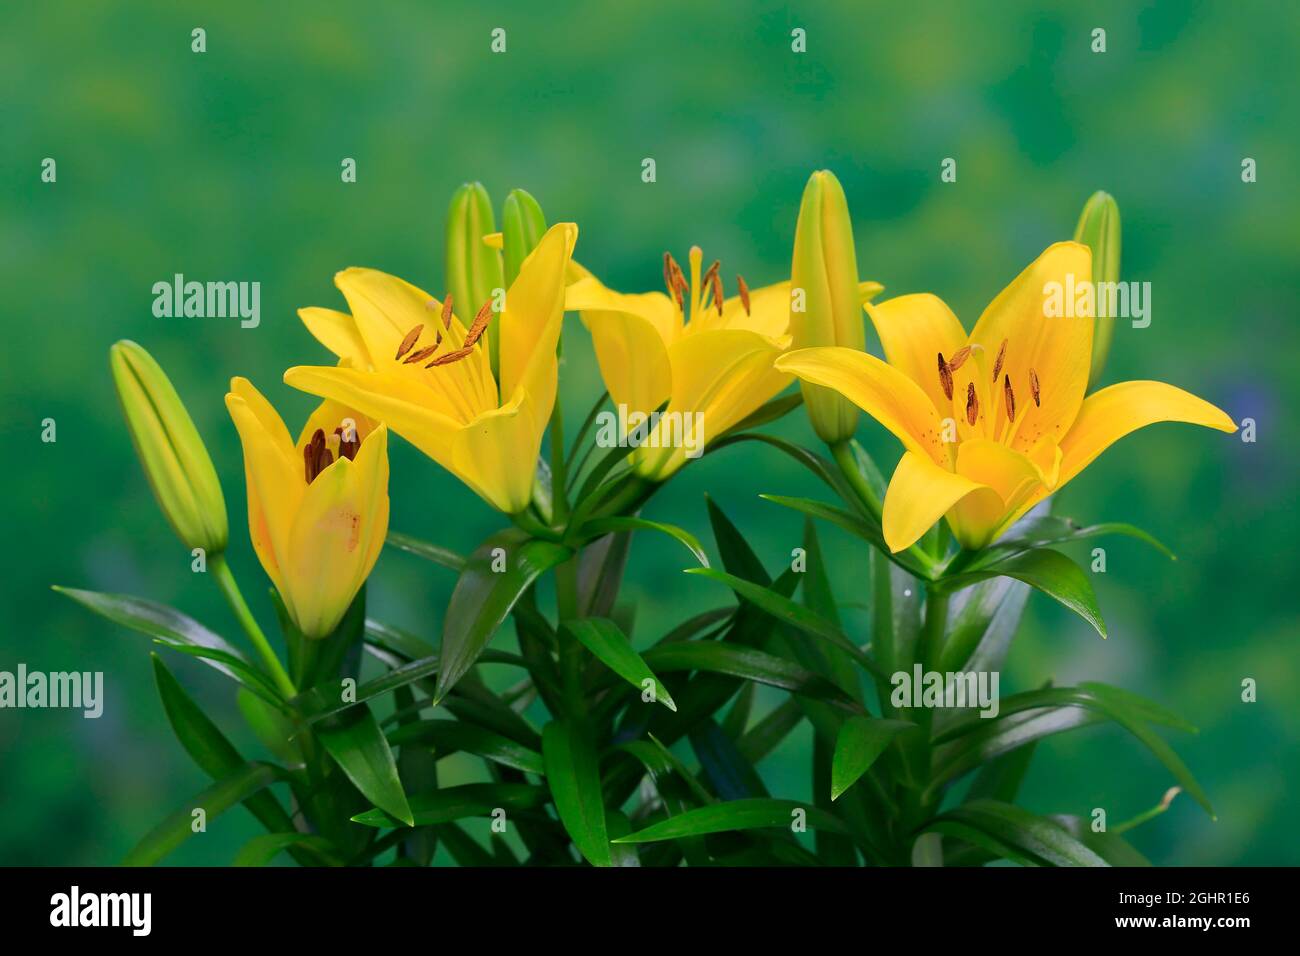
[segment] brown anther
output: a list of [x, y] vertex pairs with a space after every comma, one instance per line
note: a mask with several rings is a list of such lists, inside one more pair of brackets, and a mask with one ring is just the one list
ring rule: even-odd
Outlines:
[[431, 368], [449, 364], [460, 360], [471, 354], [474, 350], [472, 345], [445, 354], [436, 358], [424, 367]]
[[419, 350], [406, 358], [404, 364], [412, 364], [417, 363], [426, 359], [436, 351], [438, 346], [436, 344]]
[[332, 461], [332, 457], [325, 446], [326, 442], [324, 431], [318, 428], [313, 434], [311, 439], [304, 447], [305, 476], [309, 485]]
[[463, 346], [468, 348], [474, 345], [485, 330], [492, 313], [491, 300], [488, 300], [480, 309], [466, 335]]
[[937, 358], [938, 372], [941, 385], [946, 398], [951, 401], [953, 397], [954, 384], [951, 372], [951, 366], [946, 362], [942, 353], [940, 351]]
[[970, 426], [974, 426], [978, 417], [979, 411], [979, 404], [976, 396], [974, 384], [968, 382], [966, 412], [967, 421]]
[[315, 460], [313, 445], [309, 443], [304, 446], [303, 453], [304, 457], [305, 477], [306, 482], [310, 484], [315, 476], [314, 470]]
[[350, 440], [345, 436], [343, 427], [336, 427], [334, 433], [339, 439], [339, 455], [340, 459], [345, 458], [349, 460], [354, 460], [360, 446], [360, 442], [356, 435], [355, 428], [349, 428], [347, 433], [353, 436]]
[[714, 303], [719, 317], [723, 314], [724, 297], [723, 292], [723, 288], [719, 273], [715, 270], [712, 275], [712, 286]]
[[720, 260], [715, 260], [705, 271], [701, 277], [700, 284], [702, 288], [709, 288], [713, 277], [718, 274], [720, 267]]
[[663, 258], [663, 275], [666, 288], [670, 296], [674, 294], [675, 288], [672, 257], [670, 253], [665, 251]]
[[423, 324], [418, 324], [408, 332], [400, 344], [395, 356], [395, 360], [400, 360], [416, 344], [423, 329]]
[[736, 277], [739, 295], [744, 309], [747, 315], [751, 315], [751, 306], [749, 294], [749, 289], [743, 277], [738, 274]]
[[[447, 293], [443, 303], [441, 316], [444, 328], [449, 328], [451, 322], [453, 311], [453, 298], [451, 293]], [[439, 341], [441, 337], [439, 334]]]
[[992, 381], [995, 382], [999, 376], [1003, 367], [1008, 340], [1003, 339], [996, 357], [992, 374]]
[[1014, 422], [1016, 411], [1014, 393], [1008, 376], [1004, 376], [1004, 387], [1003, 391], [1007, 416], [1009, 421]]
[[961, 368], [971, 353], [971, 347], [967, 345], [954, 352], [948, 363], [949, 370], [954, 373]]
[[1032, 397], [1036, 407], [1041, 407], [1041, 396], [1039, 380], [1035, 370], [1031, 368], [1029, 371], [1029, 377]]

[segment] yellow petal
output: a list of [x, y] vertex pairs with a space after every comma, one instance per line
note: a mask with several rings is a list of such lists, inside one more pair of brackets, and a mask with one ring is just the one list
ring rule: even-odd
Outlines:
[[355, 367], [363, 369], [370, 368], [372, 364], [369, 352], [352, 316], [332, 309], [310, 307], [298, 309], [298, 314], [311, 334], [323, 345], [341, 359], [347, 360]]
[[789, 374], [775, 370], [772, 362], [782, 353], [785, 341], [776, 342], [755, 332], [737, 329], [719, 329], [686, 335], [667, 350], [672, 376], [672, 398], [656, 428], [649, 430], [647, 446], [638, 452], [636, 469], [641, 475], [661, 481], [692, 457], [701, 455], [704, 443], [730, 428], [792, 382]]
[[[788, 335], [791, 297], [789, 281], [785, 281], [749, 291], [750, 309], [747, 313], [739, 295], [725, 300], [721, 320], [718, 327], [753, 331], [772, 339], [776, 339]], [[707, 317], [717, 316], [716, 310], [710, 308], [706, 313]], [[692, 327], [699, 323], [697, 319], [692, 322]]]
[[[974, 355], [992, 387], [991, 396], [994, 412], [990, 437], [1001, 438], [1007, 421], [1003, 379], [1009, 378], [1015, 399], [1014, 447], [1023, 451], [1048, 435], [1060, 442], [1076, 417], [1084, 397], [1090, 368], [1094, 321], [1090, 303], [1078, 302], [1085, 314], [1047, 314], [1054, 289], [1063, 307], [1074, 309], [1075, 303], [1067, 303], [1069, 290], [1091, 282], [1091, 253], [1085, 244], [1062, 241], [1049, 247], [999, 294], [984, 311], [971, 334], [970, 341], [982, 349]], [[996, 358], [1003, 342], [1007, 342], [1004, 362], [996, 381], [992, 381]], [[1037, 375], [1042, 406], [1033, 403], [1030, 369]]]
[[285, 383], [309, 394], [332, 399], [388, 426], [437, 462], [450, 469], [452, 440], [461, 423], [433, 407], [435, 397], [431, 390], [407, 376], [360, 371], [355, 369], [314, 366], [298, 366], [285, 371]]
[[292, 596], [295, 622], [308, 638], [324, 637], [334, 630], [372, 568], [386, 531], [388, 519], [386, 433], [382, 427], [363, 443], [355, 461], [340, 458], [322, 471], [308, 487], [291, 532], [291, 560], [285, 570], [286, 587]]
[[326, 398], [309, 417], [300, 433], [296, 446], [296, 454], [301, 455], [305, 447], [311, 440], [316, 430], [322, 430], [333, 454], [337, 451], [337, 445], [334, 436], [335, 429], [341, 428], [350, 431], [355, 440], [362, 441], [373, 432], [378, 423], [355, 409], [340, 402]]
[[1001, 499], [993, 489], [937, 465], [926, 455], [908, 451], [902, 457], [890, 481], [883, 506], [882, 527], [886, 543], [893, 552], [904, 550], [920, 539], [936, 521], [960, 502], [967, 501], [979, 512], [995, 512], [1001, 509]]
[[1040, 466], [1026, 456], [1005, 446], [987, 439], [970, 439], [959, 446], [956, 467], [958, 473], [976, 483], [992, 489], [997, 495], [973, 495], [957, 503], [948, 514], [948, 519], [958, 540], [967, 548], [983, 547], [997, 537], [1011, 511], [1044, 486]]
[[[234, 379], [232, 383], [232, 391], [226, 395], [226, 404], [240, 437], [244, 455], [250, 537], [259, 561], [278, 589], [284, 594], [284, 570], [289, 560], [290, 530], [306, 489], [306, 482], [302, 462], [295, 457], [285, 426], [276, 412], [246, 379]], [[291, 604], [291, 598], [286, 596], [286, 604]]]
[[513, 400], [516, 389], [522, 386], [531, 392], [548, 417], [554, 400], [557, 371], [555, 354], [565, 305], [565, 271], [577, 240], [578, 228], [574, 223], [559, 223], [547, 230], [534, 250], [521, 263], [519, 273], [507, 292], [505, 306], [499, 318], [500, 337], [500, 397], [503, 403]]
[[[879, 337], [888, 363], [906, 374], [927, 393], [941, 418], [953, 416], [953, 403], [943, 391], [938, 369], [938, 354], [950, 361], [954, 353], [966, 345], [967, 337], [959, 321], [946, 304], [936, 296], [927, 293], [894, 297], [876, 305], [867, 304], [865, 308]], [[965, 396], [957, 396], [964, 408]]]
[[667, 350], [660, 334], [648, 320], [630, 311], [583, 311], [582, 320], [590, 333], [603, 380], [615, 404], [625, 406], [632, 411], [650, 412], [664, 403], [671, 393], [672, 377]]
[[566, 310], [581, 312], [585, 324], [589, 316], [605, 313], [619, 313], [633, 315], [650, 324], [655, 330], [665, 345], [670, 344], [680, 336], [680, 315], [673, 301], [665, 293], [653, 292], [637, 294], [619, 293], [604, 286], [593, 276], [589, 275], [569, 285], [566, 291]]
[[534, 397], [524, 389], [518, 389], [512, 401], [501, 408], [486, 413], [456, 432], [449, 468], [488, 503], [506, 514], [515, 514], [528, 506], [543, 434], [549, 417], [549, 412], [544, 414]]
[[[1160, 422], [1180, 422], [1207, 427], [1230, 433], [1235, 432], [1237, 425], [1226, 413], [1210, 403], [1172, 385], [1154, 381], [1130, 381], [1109, 386], [1087, 397], [1074, 424], [1061, 443], [1062, 457], [1057, 489], [1065, 485], [1115, 442], [1136, 430]], [[1043, 491], [1035, 494], [1016, 511], [1018, 517], [1051, 492]]]
[[871, 415], [903, 442], [907, 449], [924, 455], [937, 464], [945, 464], [948, 459], [947, 451], [941, 439], [942, 423], [928, 395], [905, 373], [867, 353], [842, 347], [819, 347], [793, 351], [776, 359], [776, 367], [815, 384], [831, 388]]

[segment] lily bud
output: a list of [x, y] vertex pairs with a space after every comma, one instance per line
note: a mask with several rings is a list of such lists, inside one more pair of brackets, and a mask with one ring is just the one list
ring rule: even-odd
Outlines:
[[[824, 170], [812, 173], [804, 192], [795, 237], [791, 276], [790, 330], [794, 347], [841, 346], [861, 351], [866, 345], [851, 219], [842, 187], [834, 175]], [[802, 381], [801, 386], [810, 420], [819, 438], [831, 445], [851, 438], [856, 426], [858, 411], [854, 405], [830, 389]]]
[[522, 262], [536, 247], [547, 228], [545, 217], [539, 204], [529, 193], [521, 189], [515, 189], [508, 194], [503, 207], [503, 244], [505, 285], [510, 286], [518, 275]]
[[[1074, 240], [1088, 245], [1092, 252], [1092, 280], [1094, 284], [1094, 301], [1100, 304], [1106, 301], [1099, 284], [1119, 282], [1121, 243], [1121, 222], [1117, 202], [1105, 191], [1098, 191], [1091, 196], [1084, 207], [1074, 233]], [[1095, 322], [1089, 380], [1089, 390], [1093, 389], [1100, 378], [1107, 359], [1114, 331], [1114, 316], [1102, 315], [1102, 309], [1098, 308]]]
[[120, 340], [110, 348], [110, 364], [115, 386], [134, 446], [160, 508], [187, 549], [202, 548], [210, 557], [225, 550], [228, 538], [227, 515], [223, 495], [212, 461], [189, 415], [168, 377], [149, 353], [133, 341]]
[[[505, 288], [501, 252], [484, 243], [484, 236], [497, 231], [489, 194], [481, 183], [465, 183], [454, 193], [447, 217], [445, 231], [444, 281], [452, 297], [457, 316], [466, 320], [473, 317], [483, 304], [494, 298], [495, 290]], [[485, 335], [494, 374], [499, 367], [499, 347], [496, 323], [490, 323]]]

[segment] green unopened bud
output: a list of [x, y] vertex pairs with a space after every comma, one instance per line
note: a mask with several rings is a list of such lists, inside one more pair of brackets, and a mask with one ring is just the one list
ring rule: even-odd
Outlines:
[[1114, 198], [1104, 191], [1098, 191], [1091, 196], [1084, 207], [1075, 230], [1074, 240], [1088, 245], [1092, 251], [1094, 298], [1097, 306], [1089, 380], [1089, 388], [1094, 387], [1100, 378], [1108, 356], [1114, 331], [1114, 316], [1103, 314], [1108, 297], [1103, 292], [1107, 287], [1102, 284], [1119, 282], [1121, 243], [1121, 224], [1119, 210]]
[[[444, 278], [448, 290], [452, 295], [456, 314], [467, 323], [485, 303], [495, 298], [496, 290], [505, 288], [501, 253], [483, 242], [484, 237], [497, 231], [489, 193], [481, 183], [465, 183], [454, 193], [446, 220]], [[490, 322], [485, 333], [494, 374], [498, 368], [499, 338], [496, 322]]]
[[159, 506], [183, 543], [189, 548], [203, 548], [209, 557], [224, 552], [228, 538], [227, 514], [219, 481], [205, 446], [170, 380], [149, 353], [133, 341], [121, 340], [110, 348], [110, 364], [117, 392], [134, 445]]
[[515, 189], [508, 194], [503, 207], [503, 243], [504, 277], [507, 288], [515, 281], [522, 263], [537, 245], [546, 230], [546, 221], [540, 205], [529, 193], [521, 189]]
[[[791, 276], [792, 294], [790, 320], [793, 347], [840, 346], [861, 350], [865, 347], [864, 322], [851, 221], [844, 192], [835, 175], [825, 170], [812, 173], [803, 195], [795, 237]], [[852, 437], [859, 415], [856, 406], [828, 388], [802, 383], [805, 404], [814, 430], [823, 441], [833, 445]]]

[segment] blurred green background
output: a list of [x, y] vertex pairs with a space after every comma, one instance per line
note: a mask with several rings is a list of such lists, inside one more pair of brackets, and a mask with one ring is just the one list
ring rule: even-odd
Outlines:
[[[327, 358], [294, 316], [300, 305], [343, 306], [330, 277], [349, 264], [378, 267], [440, 292], [444, 207], [460, 181], [480, 178], [499, 202], [514, 185], [533, 191], [551, 219], [580, 223], [578, 257], [619, 289], [659, 288], [661, 252], [696, 244], [756, 285], [786, 277], [801, 186], [815, 167], [837, 172], [854, 212], [861, 272], [896, 293], [935, 291], [970, 325], [988, 300], [1048, 243], [1069, 236], [1082, 201], [1097, 187], [1114, 193], [1124, 216], [1123, 277], [1152, 283], [1154, 320], [1146, 330], [1118, 327], [1107, 380], [1150, 377], [1184, 386], [1258, 426], [1258, 442], [1170, 424], [1126, 440], [1065, 491], [1060, 511], [1085, 521], [1133, 520], [1172, 546], [1177, 564], [1128, 539], [1107, 539], [1108, 573], [1094, 577], [1110, 640], [1036, 595], [1003, 681], [1004, 694], [1053, 680], [1105, 680], [1150, 696], [1192, 719], [1202, 733], [1172, 740], [1216, 802], [1217, 823], [1186, 798], [1131, 837], [1158, 864], [1299, 863], [1296, 557], [1297, 375], [1297, 78], [1300, 19], [1293, 4], [1101, 3], [1064, 11], [1049, 3], [949, 4], [451, 3], [91, 4], [58, 0], [9, 7], [0, 39], [0, 262], [7, 336], [0, 357], [3, 397], [5, 536], [0, 669], [104, 670], [108, 703], [98, 721], [67, 711], [0, 710], [0, 864], [112, 864], [154, 823], [207, 784], [171, 736], [153, 688], [147, 640], [94, 617], [48, 590], [54, 582], [169, 601], [238, 641], [229, 613], [157, 513], [120, 419], [107, 368], [107, 346], [125, 336], [145, 344], [171, 374], [207, 440], [226, 487], [235, 571], [269, 625], [265, 581], [248, 545], [239, 443], [221, 402], [230, 375], [248, 375], [298, 428], [312, 401], [279, 384], [284, 367]], [[1172, 781], [1150, 755], [1118, 729], [1088, 729], [1041, 744], [1021, 800], [1032, 810], [1125, 818], [1155, 803]], [[806, 474], [777, 454], [743, 445], [693, 463], [647, 509], [707, 535], [703, 494], [715, 496], [774, 570], [800, 541], [798, 516], [757, 499], [758, 492], [821, 495]], [[392, 527], [466, 551], [500, 524], [497, 515], [401, 441], [393, 450]], [[637, 540], [624, 596], [638, 602], [636, 639], [644, 643], [687, 614], [726, 600], [714, 583], [685, 577], [676, 545]], [[371, 579], [371, 614], [436, 640], [452, 575], [389, 550]], [[235, 319], [155, 319], [150, 286], [179, 272], [193, 279], [261, 281], [262, 326], [243, 330]], [[570, 416], [583, 415], [600, 387], [588, 339], [569, 315], [561, 396]], [[226, 863], [257, 826], [236, 810], [170, 858], [180, 863]], [[191, 660], [168, 662], [243, 746], [230, 684]], [[807, 728], [761, 766], [775, 796], [807, 797]], [[867, 561], [855, 542], [823, 528], [840, 597], [857, 598]], [[892, 470], [899, 446], [864, 417], [858, 437]], [[812, 443], [802, 412], [780, 425], [781, 434]], [[1242, 678], [1258, 680], [1258, 703], [1240, 702]], [[492, 28], [507, 29], [507, 53], [489, 52]], [[1258, 183], [1241, 182], [1242, 157], [1258, 160]], [[944, 157], [958, 160], [958, 182], [939, 182]], [[342, 158], [356, 158], [358, 182], [340, 182]], [[191, 53], [192, 28], [207, 29], [207, 53]], [[57, 159], [57, 183], [40, 182], [43, 158]], [[640, 181], [642, 158], [657, 160], [657, 183]], [[1107, 30], [1107, 52], [1091, 53], [1093, 27]], [[806, 29], [807, 53], [791, 53], [792, 29]], [[57, 443], [40, 442], [44, 418], [57, 420]]]

